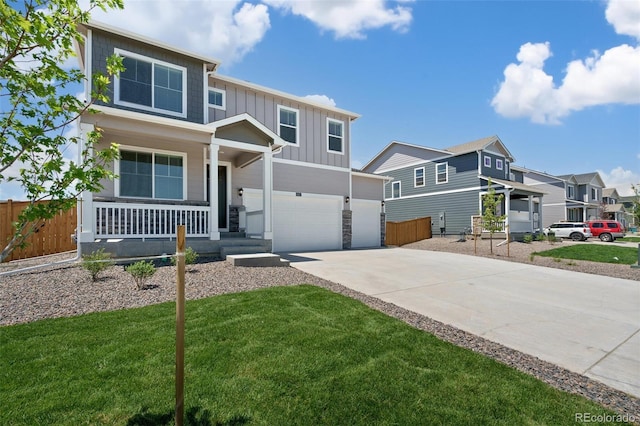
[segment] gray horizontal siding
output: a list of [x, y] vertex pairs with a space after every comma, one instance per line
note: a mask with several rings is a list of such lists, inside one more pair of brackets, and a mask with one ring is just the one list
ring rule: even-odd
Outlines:
[[366, 167], [365, 171], [372, 173], [376, 173], [379, 171], [401, 167], [406, 164], [410, 164], [422, 161], [430, 161], [445, 157], [447, 154], [437, 151], [433, 151], [426, 148], [421, 148], [399, 144], [394, 144], [391, 148], [385, 152], [377, 159], [372, 163]]
[[438, 224], [438, 215], [444, 211], [446, 218], [446, 234], [455, 234], [471, 226], [471, 216], [479, 213], [479, 198], [477, 190], [464, 192], [406, 199], [390, 200], [386, 201], [385, 206], [388, 221], [403, 221], [421, 217], [430, 216], [434, 225], [434, 235], [439, 233]]
[[[502, 156], [497, 155], [493, 153], [482, 151], [480, 160], [482, 175], [499, 179], [509, 179], [508, 169], [506, 159]], [[491, 167], [486, 167], [484, 164], [484, 157], [486, 156], [491, 158]], [[502, 160], [503, 164], [503, 170], [496, 169], [496, 159]]]
[[357, 199], [378, 200], [382, 200], [383, 194], [384, 181], [377, 178], [368, 178], [360, 176], [352, 176], [352, 198]]
[[283, 191], [345, 196], [349, 195], [349, 173], [331, 170], [293, 165], [273, 162], [273, 189], [277, 191]]
[[[447, 163], [448, 175], [448, 183], [436, 184], [436, 164], [441, 162], [428, 162], [405, 168], [387, 172], [384, 174], [393, 178], [393, 181], [401, 181], [401, 196], [408, 196], [438, 192], [456, 190], [480, 186], [480, 182], [478, 178], [476, 157], [475, 153], [452, 157], [442, 161]], [[414, 187], [414, 169], [425, 167], [425, 187]], [[392, 184], [385, 185], [385, 198], [391, 198]]]

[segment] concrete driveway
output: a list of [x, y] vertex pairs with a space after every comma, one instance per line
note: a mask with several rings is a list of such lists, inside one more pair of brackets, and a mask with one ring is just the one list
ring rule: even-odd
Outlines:
[[397, 248], [381, 249], [307, 253], [296, 253], [286, 257], [292, 261], [291, 265], [301, 270], [440, 321], [587, 376], [640, 398], [640, 281], [618, 279], [467, 255]]

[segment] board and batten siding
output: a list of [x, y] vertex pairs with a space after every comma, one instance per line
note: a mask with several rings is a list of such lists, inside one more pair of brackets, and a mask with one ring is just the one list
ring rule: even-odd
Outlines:
[[438, 216], [441, 212], [445, 213], [447, 234], [457, 234], [466, 228], [471, 226], [471, 216], [478, 214], [479, 206], [479, 195], [477, 190], [470, 190], [468, 191], [412, 198], [399, 199], [388, 202], [385, 205], [387, 221], [404, 221], [427, 216], [432, 218], [434, 236], [439, 233], [438, 224]]
[[[485, 176], [505, 180], [509, 179], [508, 163], [505, 157], [492, 153], [484, 151], [481, 151], [481, 156], [480, 160], [481, 168], [481, 174]], [[503, 164], [503, 170], [496, 169], [496, 159], [502, 160]], [[484, 157], [491, 157], [491, 167], [486, 167], [484, 163]]]
[[125, 110], [142, 112], [146, 114], [169, 117], [175, 119], [204, 124], [204, 116], [203, 107], [204, 103], [203, 90], [203, 84], [204, 78], [203, 63], [192, 58], [186, 57], [177, 53], [154, 46], [145, 43], [102, 31], [93, 28], [91, 44], [92, 50], [91, 64], [93, 73], [100, 72], [106, 75], [106, 59], [115, 53], [116, 48], [147, 57], [187, 68], [187, 87], [182, 89], [187, 91], [186, 107], [187, 111], [187, 119], [158, 112], [138, 109], [131, 107], [114, 104], [114, 77], [109, 85], [110, 98], [109, 103], [95, 102], [99, 105], [104, 105]]
[[[225, 91], [226, 104], [225, 109], [209, 108], [209, 122], [217, 121], [244, 113], [249, 114], [278, 135], [278, 105], [298, 110], [299, 114], [299, 124], [298, 133], [300, 142], [296, 145], [286, 145], [276, 157], [291, 160], [346, 168], [350, 168], [350, 120], [348, 116], [285, 98], [262, 92], [223, 80], [217, 80], [214, 75], [209, 81], [209, 86]], [[328, 153], [327, 136], [327, 118], [343, 121], [343, 154]]]

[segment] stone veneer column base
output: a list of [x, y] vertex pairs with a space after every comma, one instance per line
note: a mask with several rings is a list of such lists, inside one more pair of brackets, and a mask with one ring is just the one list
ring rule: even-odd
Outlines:
[[351, 249], [352, 241], [352, 210], [342, 210], [342, 249]]

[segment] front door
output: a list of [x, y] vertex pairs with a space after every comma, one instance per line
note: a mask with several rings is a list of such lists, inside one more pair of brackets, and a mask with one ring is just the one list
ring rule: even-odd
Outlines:
[[[228, 229], [228, 205], [227, 182], [227, 166], [222, 165], [218, 167], [218, 229]], [[210, 202], [210, 166], [208, 163], [206, 171], [207, 175], [207, 201]]]

